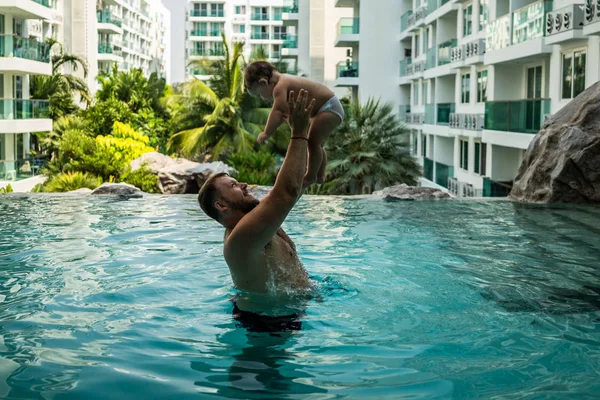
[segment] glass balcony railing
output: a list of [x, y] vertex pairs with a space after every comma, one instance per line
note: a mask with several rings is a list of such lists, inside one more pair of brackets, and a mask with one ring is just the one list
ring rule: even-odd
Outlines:
[[505, 101], [494, 101], [485, 103], [485, 129], [492, 130], [526, 133], [537, 133], [543, 123], [545, 115], [550, 114], [550, 99], [525, 99], [527, 100]]
[[409, 10], [401, 16], [401, 22], [400, 27], [401, 25], [401, 32], [403, 32], [409, 28], [410, 24], [409, 25], [409, 20], [412, 15], [412, 12], [413, 11]]
[[224, 50], [222, 49], [190, 49], [189, 54], [191, 56], [224, 56]]
[[13, 57], [48, 63], [50, 62], [50, 44], [40, 42], [33, 39], [10, 35], [0, 35], [0, 57]]
[[299, 11], [297, 0], [284, 0], [284, 4], [283, 11], [285, 13], [298, 13]]
[[413, 59], [409, 57], [400, 61], [400, 75], [401, 77], [408, 76], [408, 71], [407, 69], [410, 64], [411, 66], [412, 60]]
[[251, 39], [256, 40], [269, 40], [269, 33], [257, 32], [252, 32], [251, 35]]
[[121, 19], [114, 16], [113, 16], [109, 10], [105, 10], [97, 12], [97, 22], [102, 23], [112, 24], [117, 26], [120, 27], [122, 26], [122, 21]]
[[193, 17], [225, 17], [224, 10], [191, 10], [190, 12], [190, 16]]
[[426, 55], [426, 69], [429, 69], [433, 68], [437, 66], [436, 59], [436, 55], [438, 51], [438, 49], [434, 47], [429, 49], [428, 48]]
[[35, 100], [13, 99], [0, 99], [0, 120], [13, 120], [36, 119], [42, 119], [49, 118], [49, 100]]
[[516, 44], [544, 36], [545, 28], [546, 13], [552, 11], [552, 1], [540, 1], [521, 8], [513, 13], [512, 25], [512, 44]]
[[400, 105], [399, 108], [399, 115], [398, 113], [399, 119], [400, 121], [405, 122], [407, 121], [407, 118], [410, 113], [411, 107], [410, 105]]
[[511, 41], [511, 20], [510, 13], [489, 23], [487, 28], [486, 39], [486, 51], [490, 51], [502, 49], [508, 47]]
[[251, 20], [260, 21], [268, 21], [269, 19], [269, 14], [267, 13], [253, 13], [251, 17]]
[[428, 0], [427, 3], [427, 15], [429, 15], [440, 7], [449, 2], [451, 0]]
[[271, 58], [274, 59], [281, 59], [281, 57], [282, 55], [280, 51], [273, 51], [271, 54]]
[[359, 34], [359, 18], [340, 18], [337, 24], [337, 31], [338, 35], [347, 34]]
[[449, 125], [450, 119], [450, 114], [455, 113], [455, 103], [438, 103], [437, 106], [437, 119], [436, 124], [441, 125]]
[[286, 34], [284, 38], [283, 48], [296, 49], [298, 48], [298, 39], [296, 35], [292, 35]]
[[115, 48], [112, 45], [104, 43], [99, 43], [98, 46], [98, 53], [101, 54], [112, 54], [115, 52]]
[[431, 125], [435, 124], [435, 104], [426, 104], [425, 107], [425, 118], [424, 123], [427, 124], [431, 124]]
[[433, 173], [434, 165], [433, 167], [434, 162], [430, 159], [425, 157], [423, 161], [424, 161], [423, 170], [423, 176], [427, 179], [431, 181], [433, 181]]
[[284, 40], [286, 39], [288, 35], [286, 33], [278, 32], [274, 32], [272, 36], [272, 39], [275, 40]]
[[435, 162], [435, 183], [448, 189], [448, 179], [454, 177], [454, 170], [453, 166], [450, 166], [439, 162]]
[[447, 64], [451, 62], [452, 49], [457, 46], [457, 39], [451, 39], [443, 43], [438, 46], [438, 54], [437, 65], [439, 66]]
[[272, 20], [275, 21], [282, 21], [282, 12], [275, 12], [274, 11]]
[[50, 0], [33, 0], [34, 2], [49, 8], [51, 8], [51, 4]]
[[215, 30], [202, 29], [198, 30], [194, 30], [190, 32], [190, 35], [196, 37], [211, 37], [220, 36], [225, 32], [222, 30]]
[[357, 78], [359, 75], [358, 62], [345, 61], [347, 62], [341, 62], [337, 64], [336, 70], [337, 74], [335, 75], [339, 78]]

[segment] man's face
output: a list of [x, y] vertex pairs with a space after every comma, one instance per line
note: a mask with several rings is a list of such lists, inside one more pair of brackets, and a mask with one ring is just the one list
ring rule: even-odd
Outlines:
[[228, 176], [224, 176], [217, 179], [216, 185], [219, 193], [218, 200], [222, 202], [232, 211], [238, 210], [247, 213], [251, 211], [259, 204], [259, 200], [248, 193], [247, 188], [247, 184], [238, 182], [235, 179]]

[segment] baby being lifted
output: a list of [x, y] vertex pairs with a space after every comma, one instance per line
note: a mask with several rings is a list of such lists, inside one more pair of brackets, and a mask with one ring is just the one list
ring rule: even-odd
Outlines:
[[324, 182], [327, 155], [323, 147], [325, 141], [332, 132], [340, 125], [344, 118], [344, 110], [339, 100], [331, 90], [325, 86], [309, 79], [280, 73], [273, 65], [267, 62], [254, 62], [245, 67], [244, 74], [245, 87], [251, 95], [274, 100], [273, 107], [269, 115], [265, 130], [258, 138], [259, 144], [264, 144], [268, 139], [287, 119], [289, 115], [288, 102], [288, 94], [291, 90], [298, 94], [301, 89], [307, 90], [310, 97], [316, 100], [309, 130], [308, 145], [309, 155], [308, 166], [304, 181], [304, 188], [316, 182], [320, 183]]

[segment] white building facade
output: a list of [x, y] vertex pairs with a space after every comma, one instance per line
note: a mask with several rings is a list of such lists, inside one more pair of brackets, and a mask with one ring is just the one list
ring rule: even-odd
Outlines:
[[[220, 35], [224, 33], [229, 42], [245, 42], [244, 55], [247, 61], [261, 47], [270, 62], [283, 61], [287, 66], [287, 73], [303, 75], [322, 83], [333, 85], [335, 81], [335, 62], [345, 56], [345, 49], [334, 48], [335, 22], [339, 16], [352, 12], [335, 8], [333, 0], [188, 0], [186, 20], [186, 67], [194, 60], [215, 60], [223, 56], [222, 39]], [[200, 79], [209, 79], [208, 71], [188, 66], [185, 73], [188, 78], [195, 76]]]
[[0, 164], [0, 187], [4, 187], [7, 183], [32, 177], [40, 167], [28, 159], [32, 132], [47, 131], [52, 130], [52, 120], [48, 118], [49, 101], [31, 99], [29, 93], [30, 78], [37, 75], [50, 76], [52, 72], [49, 46], [31, 37], [26, 20], [43, 20], [51, 18], [51, 9], [46, 0], [0, 0]]
[[587, 5], [580, 1], [480, 0], [380, 0], [376, 1], [336, 0], [336, 6], [353, 9], [354, 19], [341, 21], [335, 45], [349, 48], [352, 57], [338, 69], [337, 85], [351, 87], [353, 94], [363, 101], [370, 97], [380, 98], [397, 106], [400, 117], [411, 130], [411, 148], [423, 166], [422, 184], [447, 189], [459, 196], [503, 196], [509, 192], [527, 148], [545, 119], [599, 79], [600, 43], [600, 19], [592, 1]]

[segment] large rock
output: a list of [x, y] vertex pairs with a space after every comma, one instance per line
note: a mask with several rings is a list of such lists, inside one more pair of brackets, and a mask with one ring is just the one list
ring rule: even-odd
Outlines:
[[174, 158], [155, 152], [143, 154], [140, 158], [131, 161], [130, 165], [133, 171], [145, 166], [158, 176], [159, 187], [163, 194], [184, 194], [188, 193], [197, 194], [200, 188], [209, 176], [214, 173], [225, 172], [229, 174], [234, 174], [238, 172], [222, 162], [203, 163], [199, 163], [180, 158]]
[[123, 183], [114, 184], [110, 183], [104, 183], [93, 191], [92, 190], [91, 195], [114, 195], [118, 196], [122, 198], [139, 198], [143, 197], [143, 192], [135, 186], [129, 184]]
[[405, 184], [384, 188], [383, 190], [374, 192], [373, 195], [388, 200], [402, 200], [406, 201], [415, 200], [434, 200], [451, 198], [451, 196], [447, 193], [435, 188], [425, 187], [416, 187]]
[[593, 203], [600, 202], [600, 83], [596, 83], [574, 99], [544, 123], [540, 131], [530, 144], [519, 170], [510, 195], [511, 199], [528, 202], [548, 202]]

